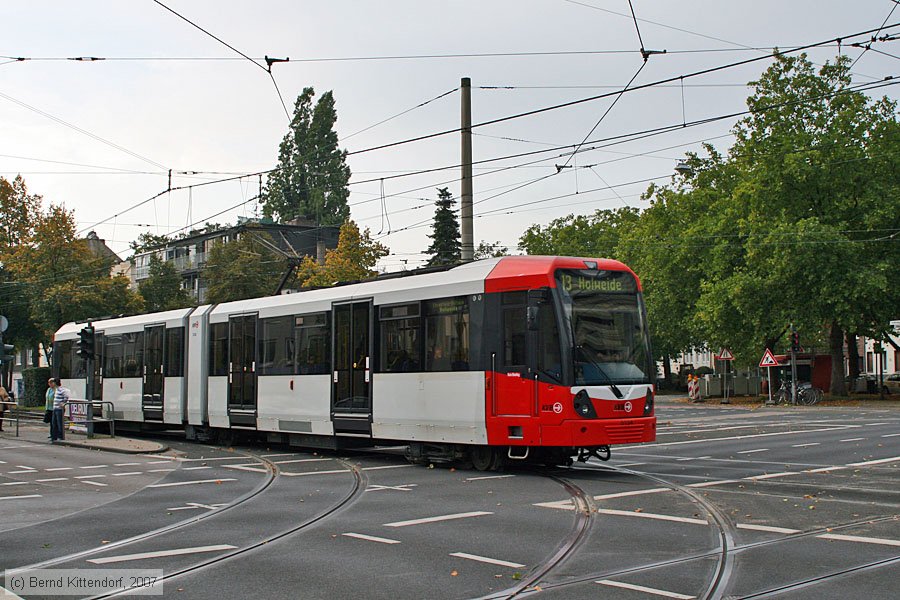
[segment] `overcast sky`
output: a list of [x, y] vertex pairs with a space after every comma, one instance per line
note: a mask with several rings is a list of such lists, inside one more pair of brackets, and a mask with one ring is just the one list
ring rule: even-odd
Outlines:
[[[368, 152], [362, 150], [459, 127], [460, 78], [471, 77], [474, 124], [622, 89], [642, 66], [641, 47], [668, 53], [651, 55], [632, 87], [761, 56], [774, 46], [784, 49], [841, 37], [847, 54], [856, 59], [863, 50], [846, 46], [851, 34], [887, 25], [880, 34], [900, 34], [900, 9], [893, 0], [758, 0], [753, 2], [632, 0], [637, 29], [627, 0], [282, 1], [166, 0], [162, 3], [251, 58], [289, 57], [292, 62], [273, 65], [273, 76], [289, 110], [304, 86], [335, 93], [341, 147], [351, 152], [351, 217], [392, 250], [381, 266], [389, 270], [421, 266], [438, 186], [459, 194], [457, 168], [404, 177], [409, 172], [457, 165], [461, 151], [458, 133]], [[10, 179], [21, 172], [31, 192], [73, 210], [83, 234], [92, 229], [124, 258], [130, 241], [144, 231], [169, 235], [197, 222], [231, 223], [257, 214], [258, 177], [185, 188], [273, 167], [289, 120], [268, 73], [152, 0], [3, 2], [0, 46], [0, 175]], [[601, 121], [615, 96], [474, 129], [475, 241], [501, 242], [513, 249], [525, 228], [573, 213], [589, 214], [598, 209], [646, 205], [639, 197], [651, 178], [665, 183], [679, 158], [705, 140], [724, 150], [731, 144], [733, 118], [613, 145], [592, 142], [745, 110], [748, 86], [772, 61], [766, 60], [624, 94]], [[900, 74], [900, 40], [877, 43], [854, 64], [854, 82], [865, 83]], [[504, 157], [561, 146], [575, 147], [590, 138], [574, 159], [561, 150], [515, 158]], [[833, 59], [839, 48], [834, 44], [808, 51], [815, 63]], [[168, 170], [173, 169], [172, 187], [183, 187], [132, 210], [127, 209], [168, 189]], [[896, 85], [870, 92], [897, 98]], [[75, 57], [101, 57], [105, 61], [71, 61]]]

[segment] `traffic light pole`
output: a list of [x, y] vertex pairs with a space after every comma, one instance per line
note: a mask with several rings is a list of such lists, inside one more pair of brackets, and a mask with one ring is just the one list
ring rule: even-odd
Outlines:
[[792, 404], [797, 405], [797, 368], [796, 364], [797, 352], [797, 342], [796, 331], [792, 323], [790, 327], [791, 335], [791, 375], [792, 379], [791, 392]]

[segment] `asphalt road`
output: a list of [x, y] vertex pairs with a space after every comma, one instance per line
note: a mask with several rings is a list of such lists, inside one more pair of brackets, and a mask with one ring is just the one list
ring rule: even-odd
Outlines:
[[751, 407], [677, 404], [663, 399], [658, 406], [658, 439], [656, 443], [614, 448], [612, 460], [552, 469], [509, 467], [501, 472], [480, 472], [440, 465], [433, 468], [408, 465], [397, 448], [375, 453], [315, 453], [262, 445], [226, 448], [167, 441], [174, 449], [161, 455], [125, 456], [0, 437], [0, 569], [162, 569], [164, 596], [184, 598], [502, 598], [539, 596], [549, 598], [836, 598], [888, 599], [900, 596], [900, 410], [896, 408]]

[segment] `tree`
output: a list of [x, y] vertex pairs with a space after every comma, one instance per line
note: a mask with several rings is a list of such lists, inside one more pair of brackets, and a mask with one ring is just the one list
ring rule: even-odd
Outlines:
[[333, 95], [330, 91], [323, 94], [313, 108], [312, 101], [315, 91], [309, 86], [297, 98], [290, 127], [279, 147], [279, 163], [277, 168], [269, 174], [261, 199], [264, 216], [282, 222], [298, 218], [314, 221], [318, 225], [341, 225], [349, 215], [347, 200], [349, 196], [348, 184], [351, 173], [346, 163], [346, 151], [339, 150], [337, 133], [333, 130], [337, 117]]
[[149, 312], [156, 312], [181, 308], [191, 306], [193, 302], [189, 292], [182, 287], [182, 279], [171, 262], [162, 260], [153, 254], [150, 259], [148, 278], [139, 283], [139, 292], [144, 301], [145, 309]]
[[561, 255], [603, 258], [616, 258], [620, 235], [637, 222], [640, 213], [636, 208], [624, 207], [619, 209], [609, 210], [598, 210], [590, 216], [572, 214], [553, 220], [546, 228], [536, 224], [528, 228], [520, 237], [519, 246], [529, 255]]
[[498, 241], [491, 244], [486, 241], [481, 240], [474, 252], [474, 259], [477, 260], [507, 256], [509, 256], [509, 249]]
[[208, 254], [208, 259], [203, 275], [207, 283], [206, 302], [216, 303], [267, 296], [274, 294], [286, 266], [285, 258], [274, 253], [270, 248], [274, 244], [266, 233], [247, 228], [236, 240], [214, 243]]
[[427, 262], [427, 266], [440, 266], [458, 264], [461, 260], [460, 228], [458, 219], [453, 207], [456, 203], [447, 187], [438, 189], [438, 199], [435, 203], [436, 210], [432, 227], [433, 233], [427, 236], [433, 240], [426, 253], [432, 256]]
[[319, 265], [310, 257], [305, 257], [297, 271], [297, 283], [301, 287], [331, 286], [338, 282], [362, 280], [374, 277], [377, 273], [374, 268], [378, 260], [389, 253], [389, 249], [380, 243], [371, 239], [369, 228], [360, 233], [358, 226], [349, 219], [341, 226], [337, 248], [326, 251], [325, 265]]

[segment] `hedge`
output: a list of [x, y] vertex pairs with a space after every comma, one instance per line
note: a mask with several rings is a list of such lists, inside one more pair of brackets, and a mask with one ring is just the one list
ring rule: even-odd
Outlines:
[[46, 383], [51, 376], [51, 369], [48, 367], [36, 367], [23, 370], [22, 375], [24, 383], [24, 407], [43, 407], [45, 404], [45, 395], [48, 387]]

